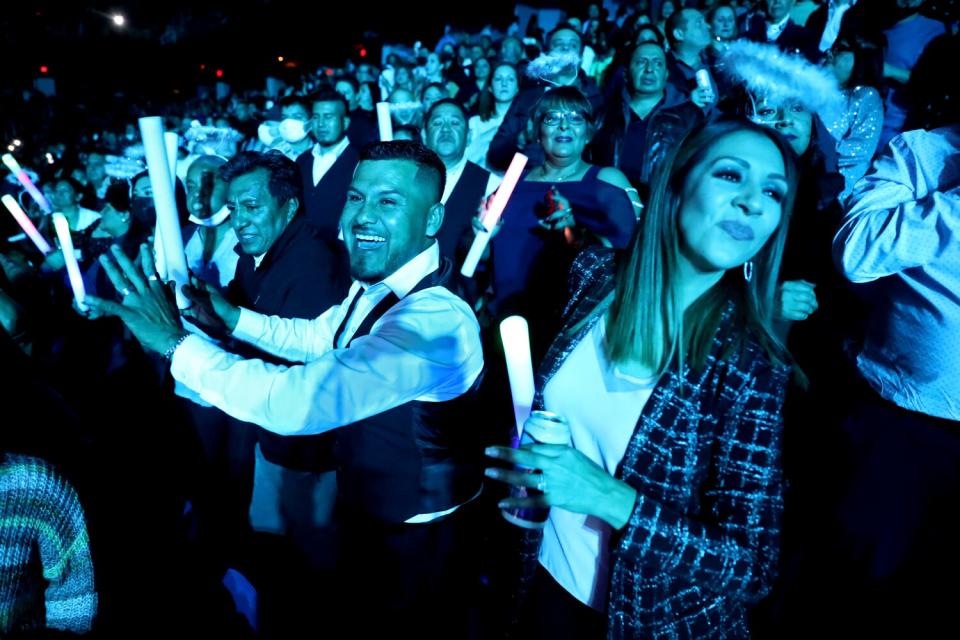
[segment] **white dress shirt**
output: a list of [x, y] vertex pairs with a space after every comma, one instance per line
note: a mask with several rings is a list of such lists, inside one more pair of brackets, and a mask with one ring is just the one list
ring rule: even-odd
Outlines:
[[768, 42], [775, 42], [780, 36], [786, 27], [790, 19], [789, 13], [784, 19], [776, 23], [765, 22], [767, 39]]
[[960, 125], [929, 131], [910, 131], [894, 138], [866, 176], [858, 182], [846, 205], [847, 213], [833, 243], [834, 258], [844, 275], [854, 283], [873, 283], [876, 294], [862, 351], [856, 360], [861, 374], [881, 396], [904, 408], [940, 418], [960, 421]]
[[439, 249], [436, 242], [382, 281], [365, 289], [346, 325], [339, 343], [347, 344], [366, 315], [391, 291], [402, 299], [373, 324], [368, 335], [358, 337], [348, 348], [333, 348], [332, 340], [361, 284], [354, 282], [345, 301], [314, 319], [284, 319], [243, 309], [233, 336], [286, 360], [305, 364], [286, 367], [238, 357], [195, 335], [185, 339], [176, 350], [170, 367], [173, 377], [198, 393], [205, 400], [237, 419], [252, 422], [279, 435], [304, 435], [321, 433], [359, 421], [414, 400], [433, 402], [451, 400], [468, 390], [484, 367], [477, 320], [468, 305], [443, 287], [430, 287], [407, 296], [417, 283], [439, 266]]
[[342, 139], [338, 144], [328, 151], [324, 151], [318, 142], [312, 149], [313, 161], [312, 174], [314, 187], [315, 187], [337, 160], [349, 144], [349, 140], [345, 134]]
[[70, 231], [78, 232], [83, 231], [101, 218], [101, 214], [95, 211], [82, 207], [78, 207], [78, 212], [76, 227]]
[[209, 284], [225, 288], [234, 277], [239, 257], [235, 250], [238, 240], [235, 232], [229, 222], [227, 226], [216, 247], [208, 263], [203, 263], [203, 248], [202, 229], [197, 229], [185, 246], [184, 250], [189, 270], [194, 273], [202, 275], [208, 273], [211, 265], [215, 265], [217, 270], [218, 282]]

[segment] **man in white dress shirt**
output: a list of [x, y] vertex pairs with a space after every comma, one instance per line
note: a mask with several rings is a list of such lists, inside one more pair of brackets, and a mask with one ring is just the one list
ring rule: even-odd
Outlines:
[[233, 307], [215, 295], [209, 299], [188, 291], [196, 307], [189, 315], [196, 321], [221, 321], [233, 336], [286, 360], [304, 364], [286, 367], [241, 358], [183, 330], [158, 281], [148, 280], [123, 258], [104, 264], [112, 279], [133, 291], [119, 304], [92, 298], [94, 309], [120, 316], [145, 347], [170, 358], [173, 377], [225, 412], [281, 435], [307, 435], [338, 429], [338, 512], [342, 543], [340, 580], [345, 584], [336, 609], [360, 636], [391, 630], [415, 630], [419, 637], [462, 637], [467, 602], [464, 565], [475, 552], [468, 543], [470, 503], [481, 488], [477, 429], [470, 427], [478, 412], [466, 406], [481, 378], [483, 359], [477, 322], [469, 306], [442, 285], [451, 265], [440, 257], [435, 237], [443, 219], [444, 165], [437, 156], [417, 142], [398, 141], [372, 144], [364, 150], [347, 194], [341, 222], [354, 282], [346, 300], [313, 320], [287, 320]]

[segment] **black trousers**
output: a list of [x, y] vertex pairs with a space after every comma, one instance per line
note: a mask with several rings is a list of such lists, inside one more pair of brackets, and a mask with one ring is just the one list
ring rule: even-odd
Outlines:
[[860, 629], [872, 625], [878, 633], [904, 632], [914, 634], [924, 628], [937, 629], [950, 622], [958, 593], [956, 581], [960, 571], [960, 551], [957, 547], [960, 536], [960, 423], [905, 410], [873, 394], [856, 407], [844, 426], [848, 441], [848, 479], [839, 508], [841, 563], [836, 573], [848, 582], [848, 627]]
[[576, 599], [561, 586], [539, 563], [537, 569], [521, 609], [517, 633], [513, 636], [520, 640], [601, 640], [606, 638], [607, 621], [606, 616]]
[[337, 581], [343, 588], [337, 600], [340, 632], [345, 637], [467, 638], [471, 610], [478, 600], [479, 578], [476, 560], [480, 555], [476, 546], [476, 501], [461, 507], [451, 515], [433, 522], [421, 524], [389, 524], [347, 514], [341, 516]]

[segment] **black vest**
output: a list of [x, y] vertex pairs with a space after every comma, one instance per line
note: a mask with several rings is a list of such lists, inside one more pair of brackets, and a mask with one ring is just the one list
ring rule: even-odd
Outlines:
[[[465, 394], [445, 402], [413, 401], [336, 430], [335, 456], [338, 461], [338, 507], [348, 514], [389, 523], [401, 523], [417, 514], [439, 512], [465, 502], [478, 493], [482, 485], [482, 464], [476, 396], [482, 374]], [[400, 300], [392, 292], [366, 316], [351, 341], [368, 333], [375, 322]], [[444, 285], [453, 269], [450, 261], [442, 260], [440, 270], [427, 275], [408, 295], [428, 287]]]
[[313, 169], [314, 157], [311, 149], [304, 152], [298, 157], [296, 162], [300, 166], [303, 188], [303, 204], [307, 222], [319, 231], [324, 240], [336, 242], [340, 217], [345, 203], [346, 191], [351, 181], [355, 169], [359, 161], [359, 153], [351, 143], [314, 187], [313, 180]]
[[441, 255], [453, 261], [458, 267], [465, 256], [473, 237], [471, 232], [467, 237], [469, 242], [464, 242], [464, 237], [471, 229], [471, 219], [477, 215], [480, 203], [485, 194], [490, 173], [478, 165], [468, 161], [458, 181], [445, 205], [444, 219], [437, 236]]

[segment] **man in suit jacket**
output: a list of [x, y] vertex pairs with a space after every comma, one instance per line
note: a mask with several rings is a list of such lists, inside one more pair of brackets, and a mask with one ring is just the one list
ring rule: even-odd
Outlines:
[[350, 122], [347, 102], [339, 92], [325, 89], [311, 97], [312, 113], [311, 132], [316, 142], [312, 148], [302, 153], [297, 159], [303, 182], [303, 202], [307, 223], [317, 229], [325, 240], [336, 239], [338, 235], [338, 226], [346, 192], [359, 158], [357, 150], [346, 135]]
[[792, 21], [790, 14], [797, 0], [765, 0], [763, 11], [747, 15], [741, 30], [745, 37], [751, 41], [776, 44], [784, 52], [801, 54], [813, 63], [819, 62], [822, 56], [819, 47], [820, 34], [816, 34]]

